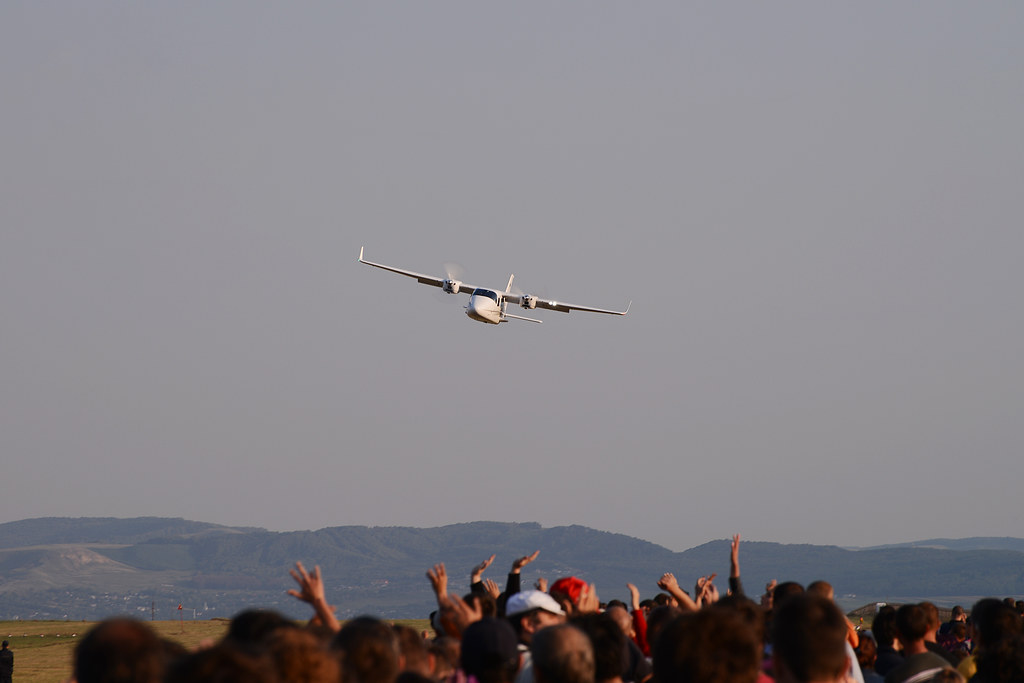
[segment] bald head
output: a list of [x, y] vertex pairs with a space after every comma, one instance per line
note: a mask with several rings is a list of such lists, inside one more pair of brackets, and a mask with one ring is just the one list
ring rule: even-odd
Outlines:
[[569, 624], [559, 624], [541, 630], [534, 635], [531, 650], [535, 683], [593, 683], [595, 672], [595, 659], [590, 639], [579, 629]]
[[817, 580], [808, 585], [806, 589], [807, 594], [821, 597], [828, 600], [834, 600], [834, 589], [832, 585], [826, 581], [822, 580]]
[[607, 608], [605, 613], [612, 617], [621, 630], [626, 636], [631, 638], [634, 632], [633, 621], [631, 616], [626, 609], [618, 605], [614, 605]]

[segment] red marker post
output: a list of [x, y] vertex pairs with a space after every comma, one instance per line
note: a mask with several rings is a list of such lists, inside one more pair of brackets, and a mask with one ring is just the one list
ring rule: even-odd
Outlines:
[[184, 634], [183, 621], [183, 606], [180, 602], [177, 609], [179, 611], [180, 625], [180, 632]]

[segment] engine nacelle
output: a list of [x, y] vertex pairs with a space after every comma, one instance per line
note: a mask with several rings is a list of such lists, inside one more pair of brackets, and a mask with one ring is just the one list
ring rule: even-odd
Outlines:
[[530, 295], [524, 295], [521, 299], [521, 307], [525, 309], [535, 309], [537, 305], [537, 297]]
[[447, 293], [451, 294], [455, 294], [459, 293], [460, 289], [462, 283], [460, 281], [451, 279], [445, 279], [442, 283], [442, 290]]

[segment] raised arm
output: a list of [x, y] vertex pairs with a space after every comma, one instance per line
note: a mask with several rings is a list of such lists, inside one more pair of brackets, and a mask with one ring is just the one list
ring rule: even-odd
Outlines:
[[719, 594], [717, 589], [714, 585], [713, 580], [718, 575], [714, 573], [709, 576], [698, 578], [695, 587], [696, 603], [702, 607], [709, 606], [718, 600]]
[[600, 604], [595, 585], [584, 583], [580, 591], [579, 597], [575, 603], [566, 595], [558, 599], [559, 603], [565, 612], [570, 617], [577, 615], [591, 613], [597, 613], [600, 609]]
[[773, 579], [765, 585], [765, 592], [760, 599], [760, 603], [763, 608], [770, 611], [773, 607], [773, 594], [774, 590], [777, 585], [777, 579]]
[[699, 608], [692, 598], [688, 595], [680, 588], [676, 579], [673, 574], [666, 572], [657, 583], [658, 587], [667, 592], [675, 598], [682, 609], [686, 610], [697, 611]]
[[733, 535], [732, 539], [730, 555], [730, 565], [729, 588], [733, 595], [741, 596], [745, 595], [740, 578], [739, 552], [740, 538], [740, 534], [738, 533]]
[[313, 606], [315, 617], [325, 626], [336, 632], [340, 629], [340, 624], [335, 614], [335, 609], [326, 602], [324, 587], [319, 566], [315, 566], [312, 574], [308, 573], [301, 562], [297, 560], [295, 569], [289, 572], [292, 577], [299, 585], [299, 590], [289, 589], [288, 594]]
[[647, 639], [647, 626], [645, 614], [640, 605], [640, 598], [638, 588], [633, 584], [627, 582], [627, 588], [630, 593], [632, 612], [632, 620], [634, 632], [634, 641], [641, 650], [645, 656], [650, 656], [650, 648]]
[[439, 607], [444, 607], [444, 602], [448, 595], [448, 579], [444, 563], [434, 564], [433, 568], [429, 569], [426, 574], [430, 581], [437, 600]]
[[439, 605], [441, 613], [441, 620], [449, 635], [455, 638], [461, 638], [462, 634], [471, 623], [478, 621], [483, 617], [479, 602], [475, 596], [469, 603], [458, 596], [449, 596]]
[[510, 596], [521, 591], [521, 580], [520, 573], [522, 568], [535, 560], [539, 554], [539, 549], [530, 555], [524, 556], [516, 559], [513, 564], [508, 576], [506, 587], [506, 593]]
[[632, 612], [640, 611], [640, 600], [638, 588], [633, 584], [627, 582], [627, 588], [630, 593], [630, 601]]
[[496, 556], [493, 554], [472, 569], [470, 579], [470, 588], [471, 592], [476, 592], [481, 593], [487, 591], [482, 581], [482, 574], [493, 562]]
[[474, 567], [471, 573], [471, 584], [480, 583], [483, 572], [492, 564], [496, 556], [497, 555], [493, 554]]
[[535, 550], [532, 554], [518, 558], [513, 563], [511, 573], [519, 574], [522, 568], [536, 560], [539, 555], [539, 550]]

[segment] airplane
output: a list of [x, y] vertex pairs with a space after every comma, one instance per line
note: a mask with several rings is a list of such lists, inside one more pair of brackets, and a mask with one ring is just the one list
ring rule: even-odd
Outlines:
[[368, 261], [363, 258], [364, 248], [360, 248], [359, 262], [371, 266], [416, 279], [420, 283], [440, 288], [445, 292], [451, 294], [465, 293], [471, 297], [465, 308], [467, 316], [476, 321], [494, 325], [514, 319], [542, 324], [542, 320], [515, 315], [507, 312], [508, 304], [516, 304], [527, 310], [533, 310], [538, 308], [558, 311], [567, 313], [574, 310], [615, 315], [627, 315], [631, 302], [624, 311], [618, 311], [578, 305], [550, 300], [527, 294], [516, 294], [511, 291], [514, 278], [512, 273], [504, 291], [468, 285], [450, 276], [436, 277]]

